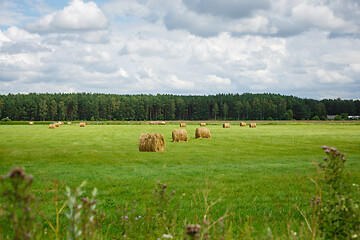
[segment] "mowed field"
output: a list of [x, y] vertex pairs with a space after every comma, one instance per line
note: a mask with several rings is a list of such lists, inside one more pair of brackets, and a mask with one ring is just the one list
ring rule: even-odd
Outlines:
[[[92, 188], [97, 187], [99, 203], [96, 208], [110, 216], [115, 211], [116, 207], [135, 200], [142, 206], [151, 202], [154, 189], [158, 181], [168, 185], [167, 189], [176, 191], [174, 202], [180, 203], [179, 218], [186, 218], [191, 220], [192, 216], [201, 215], [203, 210], [194, 206], [194, 195], [206, 188], [210, 191], [209, 200], [223, 199], [212, 209], [211, 215], [220, 217], [228, 209], [232, 214], [231, 220], [237, 223], [249, 217], [255, 229], [262, 229], [268, 226], [281, 230], [290, 217], [302, 221], [302, 217], [295, 208], [295, 204], [306, 213], [310, 212], [309, 201], [314, 193], [315, 187], [311, 180], [316, 174], [316, 162], [322, 161], [325, 156], [321, 145], [332, 146], [347, 154], [346, 168], [351, 172], [354, 182], [360, 184], [360, 124], [340, 123], [258, 124], [257, 128], [241, 127], [232, 123], [231, 128], [224, 129], [221, 124], [208, 124], [212, 139], [195, 139], [195, 130], [199, 124], [186, 124], [190, 142], [180, 143], [172, 143], [171, 133], [173, 129], [180, 129], [179, 125], [87, 125], [84, 129], [76, 125], [64, 125], [56, 129], [48, 129], [48, 125], [0, 125], [0, 174], [6, 174], [15, 166], [24, 167], [27, 173], [34, 175], [34, 192], [40, 197], [51, 180], [58, 180], [71, 187], [76, 187], [84, 180], [88, 181], [86, 188], [89, 196]], [[159, 132], [164, 135], [166, 143], [166, 152], [138, 152], [138, 143], [141, 133]], [[49, 203], [43, 207], [51, 213], [53, 206]]]

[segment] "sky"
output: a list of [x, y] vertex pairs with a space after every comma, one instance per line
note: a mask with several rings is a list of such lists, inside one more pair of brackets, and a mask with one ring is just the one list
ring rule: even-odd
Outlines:
[[67, 93], [78, 92], [132, 94], [153, 94], [210, 95], [220, 93], [272, 93], [317, 99], [331, 98], [360, 99], [360, 2], [356, 0], [100, 0], [96, 1], [76, 0], [0, 0], [0, 94], [17, 93]]

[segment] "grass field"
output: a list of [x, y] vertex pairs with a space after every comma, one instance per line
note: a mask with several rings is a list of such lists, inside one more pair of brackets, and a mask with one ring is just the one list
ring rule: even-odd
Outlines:
[[[260, 124], [254, 129], [233, 124], [230, 129], [223, 129], [221, 124], [208, 125], [212, 135], [212, 139], [195, 139], [195, 130], [199, 125], [188, 123], [186, 129], [189, 135], [189, 143], [171, 143], [171, 133], [173, 129], [179, 129], [179, 125], [91, 125], [81, 128], [77, 125], [64, 125], [54, 130], [48, 129], [48, 125], [20, 125], [16, 126], [6, 125], [0, 126], [0, 174], [7, 174], [14, 166], [23, 166], [27, 173], [34, 175], [34, 189], [38, 196], [42, 196], [44, 187], [52, 180], [58, 180], [72, 187], [79, 185], [83, 180], [87, 180], [86, 190], [90, 192], [96, 186], [99, 190], [97, 198], [99, 202], [97, 208], [110, 216], [118, 206], [134, 200], [145, 206], [152, 198], [152, 194], [157, 181], [167, 184], [169, 190], [175, 190], [177, 202], [181, 200], [179, 218], [191, 220], [194, 215], [201, 215], [202, 209], [194, 207], [194, 194], [199, 190], [210, 189], [209, 200], [223, 199], [212, 210], [212, 216], [219, 217], [228, 209], [232, 212], [232, 221], [236, 224], [250, 216], [254, 231], [262, 231], [270, 226], [274, 232], [284, 230], [289, 217], [302, 221], [302, 217], [295, 208], [295, 204], [306, 213], [310, 212], [309, 201], [314, 192], [315, 186], [310, 180], [316, 173], [314, 162], [322, 161], [324, 155], [321, 145], [333, 146], [347, 154], [347, 167], [355, 181], [360, 184], [360, 124], [307, 123], [295, 124]], [[164, 135], [166, 143], [166, 152], [152, 153], [138, 151], [138, 140], [141, 133], [158, 132]], [[49, 204], [44, 207], [50, 215], [53, 207]]]

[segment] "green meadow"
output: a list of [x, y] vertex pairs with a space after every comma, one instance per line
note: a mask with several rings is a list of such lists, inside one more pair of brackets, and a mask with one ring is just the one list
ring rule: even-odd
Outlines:
[[[0, 175], [6, 175], [15, 166], [24, 167], [26, 173], [34, 176], [33, 190], [37, 196], [43, 198], [46, 203], [43, 207], [50, 218], [55, 217], [50, 193], [43, 192], [53, 180], [57, 180], [72, 188], [80, 185], [82, 181], [87, 180], [86, 190], [89, 194], [94, 187], [98, 188], [98, 202], [97, 209], [109, 216], [113, 215], [117, 207], [136, 200], [140, 207], [145, 206], [152, 201], [152, 195], [158, 181], [167, 185], [167, 190], [176, 192], [172, 203], [179, 206], [178, 220], [182, 224], [185, 218], [189, 222], [195, 221], [195, 216], [201, 216], [203, 209], [196, 206], [195, 201], [205, 201], [201, 196], [204, 189], [209, 191], [208, 199], [214, 201], [221, 199], [210, 211], [215, 219], [220, 217], [227, 211], [232, 214], [228, 219], [235, 226], [246, 221], [250, 222], [254, 232], [260, 235], [269, 227], [275, 232], [285, 231], [290, 218], [299, 223], [305, 220], [296, 208], [297, 205], [305, 215], [310, 214], [309, 202], [315, 191], [315, 184], [310, 180], [316, 177], [316, 164], [325, 157], [322, 145], [335, 147], [346, 154], [346, 166], [352, 177], [354, 182], [360, 184], [360, 125], [356, 123], [290, 123], [268, 124], [264, 122], [257, 125], [257, 128], [241, 127], [237, 124], [232, 123], [231, 128], [225, 129], [219, 124], [208, 124], [212, 139], [195, 139], [195, 131], [199, 124], [188, 123], [186, 129], [189, 136], [189, 142], [178, 143], [172, 142], [171, 131], [180, 128], [178, 124], [156, 125], [87, 125], [84, 129], [76, 125], [64, 125], [56, 129], [48, 129], [48, 125], [0, 125]], [[138, 152], [139, 135], [151, 132], [159, 132], [166, 138], [166, 152]]]

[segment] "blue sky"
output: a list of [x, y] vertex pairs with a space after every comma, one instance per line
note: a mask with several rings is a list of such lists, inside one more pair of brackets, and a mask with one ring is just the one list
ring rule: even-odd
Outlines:
[[67, 1], [33, 0], [0, 0], [0, 94], [38, 92], [93, 92], [127, 94], [145, 93], [196, 94], [237, 93], [249, 92], [254, 93], [270, 92], [318, 99], [335, 97], [358, 99], [360, 95], [360, 3], [356, 0], [291, 0], [155, 0], [110, 0], [94, 1], [72, 0]]

